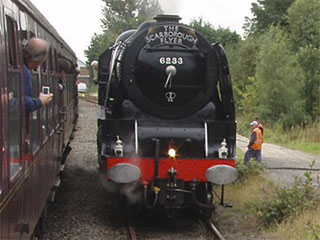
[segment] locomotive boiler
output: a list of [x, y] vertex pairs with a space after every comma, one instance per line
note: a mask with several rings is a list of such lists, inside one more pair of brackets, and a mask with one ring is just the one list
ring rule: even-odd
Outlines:
[[219, 43], [209, 43], [198, 31], [180, 23], [177, 15], [158, 15], [151, 21], [144, 22], [138, 29], [126, 31], [118, 37], [113, 46], [109, 47], [99, 58], [99, 104], [97, 140], [98, 146], [98, 157], [100, 169], [105, 175], [105, 181], [116, 183], [119, 189], [133, 183], [141, 192], [142, 197], [140, 201], [148, 209], [166, 209], [170, 214], [176, 209], [193, 206], [197, 206], [201, 212], [209, 216], [214, 208], [212, 186], [229, 184], [237, 179], [238, 174], [235, 168], [235, 156], [236, 130], [235, 113], [231, 81], [227, 59], [223, 49]]

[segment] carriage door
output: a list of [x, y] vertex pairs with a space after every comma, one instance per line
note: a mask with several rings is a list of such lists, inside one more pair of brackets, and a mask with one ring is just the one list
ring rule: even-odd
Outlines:
[[[13, 16], [15, 16], [11, 9], [10, 10], [5, 8], [5, 40], [7, 63], [7, 81], [8, 103], [8, 119], [6, 123], [8, 128], [9, 146], [8, 171], [9, 169], [9, 192], [14, 190], [23, 178], [25, 166], [25, 157], [23, 153], [23, 130], [24, 111], [22, 97], [23, 88], [22, 81], [22, 65], [21, 67], [22, 60], [19, 54], [19, 42], [17, 29], [17, 22]], [[16, 227], [10, 230], [10, 239], [17, 239], [22, 235], [23, 213], [24, 202], [22, 200], [18, 206], [16, 203], [13, 210], [9, 204], [9, 211], [15, 214], [10, 219], [10, 225]], [[17, 191], [12, 198], [23, 199], [23, 191]], [[10, 202], [15, 202], [14, 200]]]
[[52, 90], [53, 96], [54, 94], [53, 100], [51, 103], [51, 109], [49, 112], [49, 118], [52, 130], [55, 132], [54, 137], [54, 146], [53, 146], [55, 165], [57, 165], [57, 167], [61, 167], [59, 165], [62, 153], [62, 140], [61, 136], [62, 132], [60, 128], [59, 109], [59, 100], [60, 96], [59, 81], [57, 73], [58, 69], [57, 60], [57, 54], [56, 49], [50, 47], [50, 49], [48, 59], [49, 67], [50, 83], [50, 87]]

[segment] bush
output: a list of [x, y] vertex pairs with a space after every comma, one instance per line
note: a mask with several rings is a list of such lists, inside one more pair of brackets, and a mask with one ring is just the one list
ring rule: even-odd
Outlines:
[[[320, 199], [316, 195], [315, 190], [312, 185], [311, 170], [304, 173], [305, 179], [300, 178], [296, 178], [293, 187], [289, 188], [278, 188], [272, 195], [268, 196], [263, 202], [257, 203], [255, 207], [257, 212], [258, 217], [261, 219], [265, 226], [269, 226], [273, 224], [277, 225], [286, 219], [291, 216], [296, 216], [306, 210], [315, 209]], [[314, 163], [310, 166], [312, 167]]]
[[260, 174], [264, 171], [265, 167], [265, 165], [257, 162], [253, 160], [252, 160], [246, 165], [242, 164], [242, 162], [237, 161], [236, 164], [236, 169], [238, 170], [239, 174], [238, 182], [248, 178], [250, 176], [256, 176]]

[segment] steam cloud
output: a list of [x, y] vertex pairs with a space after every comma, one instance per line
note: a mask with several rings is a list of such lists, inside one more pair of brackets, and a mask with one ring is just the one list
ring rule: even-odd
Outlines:
[[178, 14], [179, 12], [180, 7], [183, 3], [183, 1], [181, 0], [158, 0], [164, 13], [173, 14]]

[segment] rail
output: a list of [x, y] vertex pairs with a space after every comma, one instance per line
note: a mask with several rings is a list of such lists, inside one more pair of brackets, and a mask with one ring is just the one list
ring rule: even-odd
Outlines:
[[135, 230], [133, 224], [128, 220], [127, 219], [127, 224], [129, 229], [130, 237], [131, 240], [136, 240], [137, 239], [136, 236]]
[[225, 239], [219, 231], [212, 222], [211, 220], [208, 220], [207, 223], [209, 227], [214, 233], [218, 238], [220, 240], [225, 240]]
[[89, 96], [79, 96], [81, 95], [77, 96], [80, 97], [78, 98], [86, 101], [92, 103], [98, 104], [98, 100], [97, 97]]

